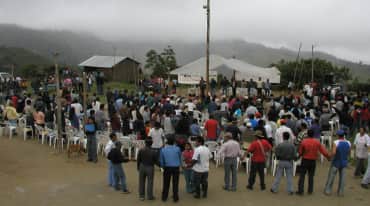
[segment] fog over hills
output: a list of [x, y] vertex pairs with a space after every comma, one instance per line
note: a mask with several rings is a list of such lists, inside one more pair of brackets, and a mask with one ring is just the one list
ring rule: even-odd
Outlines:
[[[92, 55], [117, 55], [134, 57], [145, 65], [145, 55], [148, 50], [154, 49], [160, 52], [169, 44], [174, 48], [179, 65], [183, 65], [188, 63], [205, 55], [205, 43], [197, 41], [156, 41], [152, 40], [148, 41], [132, 41], [128, 40], [114, 41], [108, 41], [100, 39], [88, 33], [77, 33], [69, 31], [45, 30], [39, 30], [26, 28], [11, 24], [0, 24], [0, 47], [8, 47], [23, 48], [50, 60], [53, 52], [59, 52], [60, 56], [58, 60], [61, 63], [75, 66]], [[221, 55], [227, 58], [234, 57], [259, 66], [267, 66], [282, 59], [289, 60], [295, 60], [298, 52], [283, 48], [273, 48], [257, 43], [252, 43], [237, 39], [231, 39], [229, 40], [219, 40], [211, 42], [211, 53]], [[325, 59], [339, 66], [345, 66], [350, 68], [354, 77], [358, 77], [362, 81], [367, 81], [370, 77], [370, 65], [361, 64], [337, 58], [334, 56], [323, 52], [315, 51], [315, 58]], [[304, 51], [300, 54], [302, 58], [311, 58], [311, 51]]]

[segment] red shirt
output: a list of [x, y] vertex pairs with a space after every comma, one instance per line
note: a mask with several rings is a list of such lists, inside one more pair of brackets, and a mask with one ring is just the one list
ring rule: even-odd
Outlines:
[[[272, 147], [269, 142], [264, 139], [260, 140], [256, 140], [252, 142], [247, 151], [253, 154], [252, 159], [251, 157], [252, 162], [262, 163], [266, 161], [265, 154], [271, 150], [272, 148]], [[264, 153], [262, 150], [263, 147]], [[262, 148], [261, 146], [262, 144]]]
[[207, 132], [207, 138], [210, 139], [217, 139], [217, 133], [218, 123], [217, 121], [213, 119], [210, 119], [206, 121], [205, 126], [206, 127], [204, 127]]
[[319, 152], [325, 156], [326, 157], [330, 156], [329, 155], [327, 151], [321, 143], [317, 139], [313, 138], [305, 138], [301, 143], [300, 147], [299, 148], [299, 155], [303, 157], [303, 159], [312, 160], [317, 160], [319, 155]]
[[193, 150], [184, 150], [182, 154], [183, 160], [186, 166], [186, 168], [191, 168], [192, 159], [194, 152]]

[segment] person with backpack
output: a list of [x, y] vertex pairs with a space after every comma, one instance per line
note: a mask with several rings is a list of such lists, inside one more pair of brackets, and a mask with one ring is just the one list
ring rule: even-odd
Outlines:
[[108, 155], [108, 159], [112, 162], [112, 166], [114, 179], [114, 184], [113, 186], [117, 192], [120, 188], [118, 183], [120, 182], [121, 184], [122, 193], [125, 194], [129, 194], [130, 192], [127, 188], [126, 182], [126, 178], [125, 173], [123, 169], [122, 164], [123, 162], [127, 162], [127, 159], [124, 158], [122, 153], [121, 150], [121, 146], [122, 146], [121, 142], [117, 141], [115, 143], [115, 147], [111, 149], [111, 150]]
[[265, 190], [266, 188], [264, 178], [264, 171], [267, 158], [265, 157], [267, 156], [269, 151], [271, 151], [272, 147], [268, 141], [265, 138], [262, 132], [263, 131], [257, 130], [255, 134], [256, 139], [252, 142], [244, 156], [245, 157], [248, 153], [252, 153], [253, 155], [251, 159], [251, 172], [249, 177], [248, 184], [246, 188], [250, 190], [253, 190], [253, 185], [254, 185], [257, 172], [258, 172], [260, 178], [260, 182], [261, 190]]

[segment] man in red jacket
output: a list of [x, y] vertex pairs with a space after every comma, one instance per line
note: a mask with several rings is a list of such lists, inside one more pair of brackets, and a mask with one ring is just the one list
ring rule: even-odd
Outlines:
[[318, 140], [313, 137], [314, 135], [314, 131], [310, 129], [307, 133], [308, 137], [303, 140], [299, 148], [299, 156], [302, 157], [301, 169], [299, 178], [297, 195], [303, 195], [304, 193], [304, 188], [305, 176], [307, 172], [308, 174], [308, 194], [312, 194], [313, 192], [314, 177], [316, 165], [316, 161], [319, 157], [319, 152], [322, 154], [329, 160], [330, 157], [327, 151], [323, 145]]
[[266, 155], [267, 155], [270, 150], [271, 152], [272, 147], [268, 141], [264, 138], [262, 131], [257, 130], [255, 134], [256, 138], [251, 144], [248, 149], [247, 154], [246, 152], [245, 157], [248, 153], [252, 153], [253, 155], [251, 159], [251, 171], [248, 182], [247, 189], [252, 190], [253, 190], [253, 186], [255, 182], [256, 174], [258, 172], [260, 179], [261, 190], [265, 190], [264, 173], [266, 159]]

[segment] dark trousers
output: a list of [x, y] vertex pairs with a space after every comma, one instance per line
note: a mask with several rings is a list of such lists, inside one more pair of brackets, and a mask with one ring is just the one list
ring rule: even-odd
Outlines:
[[360, 176], [365, 174], [366, 170], [365, 163], [366, 159], [357, 158], [356, 161], [356, 165], [355, 174], [353, 175], [357, 176]]
[[[154, 172], [154, 166], [148, 166], [141, 164], [139, 168], [139, 195], [141, 198], [145, 198], [145, 185], [147, 190], [147, 195], [148, 199], [152, 199], [153, 197], [153, 190]], [[147, 181], [147, 186], [146, 184]]]
[[88, 134], [87, 137], [87, 146], [88, 160], [92, 161], [96, 161], [98, 160], [97, 155], [97, 140], [95, 134]]
[[301, 169], [298, 184], [298, 191], [299, 193], [303, 193], [304, 192], [304, 188], [305, 176], [307, 172], [308, 174], [308, 193], [312, 193], [313, 192], [314, 182], [314, 177], [316, 165], [316, 160], [312, 160], [302, 159]]
[[168, 196], [171, 178], [172, 176], [172, 182], [173, 196], [174, 200], [178, 200], [179, 196], [178, 197], [179, 179], [179, 167], [166, 167], [164, 168], [163, 179], [163, 187], [162, 196], [162, 200], [167, 200]]
[[199, 173], [194, 171], [193, 178], [194, 176], [194, 182], [195, 194], [196, 196], [200, 196], [200, 191], [202, 187], [203, 197], [205, 197], [207, 196], [208, 186], [208, 172]]
[[257, 172], [258, 173], [260, 180], [261, 189], [264, 189], [265, 187], [264, 176], [264, 172], [265, 164], [263, 161], [262, 163], [256, 162], [252, 162], [251, 165], [251, 170], [248, 182], [249, 183], [248, 186], [253, 187], [253, 186], [255, 182]]

